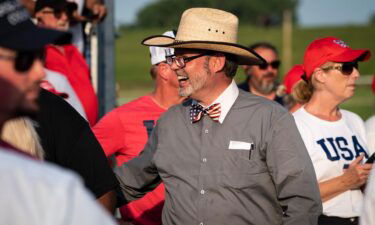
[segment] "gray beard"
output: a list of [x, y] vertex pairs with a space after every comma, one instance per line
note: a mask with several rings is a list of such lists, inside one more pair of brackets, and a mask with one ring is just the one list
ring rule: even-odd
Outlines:
[[276, 84], [274, 83], [276, 82], [270, 83], [265, 83], [259, 82], [261, 83], [254, 82], [253, 84], [252, 82], [252, 87], [256, 89], [259, 93], [266, 95], [270, 94], [275, 91]]

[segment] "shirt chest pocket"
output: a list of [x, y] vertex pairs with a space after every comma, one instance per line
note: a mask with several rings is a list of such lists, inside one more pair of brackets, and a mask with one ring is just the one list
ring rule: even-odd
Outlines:
[[229, 147], [225, 148], [222, 154], [221, 172], [220, 176], [223, 187], [241, 189], [250, 187], [256, 185], [258, 177], [262, 174], [268, 171], [266, 166], [264, 162], [260, 160], [259, 155], [253, 145], [249, 147], [244, 144], [243, 143], [242, 148], [240, 144], [238, 148], [229, 145]]

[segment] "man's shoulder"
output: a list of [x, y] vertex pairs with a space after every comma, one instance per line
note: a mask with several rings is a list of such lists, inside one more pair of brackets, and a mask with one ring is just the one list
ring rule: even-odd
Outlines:
[[47, 123], [44, 125], [51, 124], [66, 124], [68, 120], [69, 122], [68, 124], [73, 126], [76, 128], [81, 127], [87, 122], [80, 115], [70, 104], [60, 97], [46, 90], [42, 89], [39, 96], [38, 101], [40, 105], [40, 109], [35, 118], [38, 123]]
[[0, 147], [0, 170], [3, 175], [1, 175], [3, 178], [8, 177], [12, 181], [21, 182], [26, 184], [29, 182], [45, 190], [61, 189], [69, 183], [72, 182], [80, 182], [80, 178], [68, 170], [64, 170], [54, 165], [47, 162], [42, 162], [34, 160], [22, 155], [15, 152], [10, 152], [5, 150]]
[[239, 109], [246, 108], [244, 109], [263, 110], [267, 110], [274, 111], [282, 113], [287, 113], [287, 110], [282, 106], [278, 103], [276, 102], [260, 96], [255, 95], [251, 93], [243, 91], [244, 90], [239, 90], [239, 94], [234, 106], [232, 107]]
[[[0, 223], [3, 224], [2, 221], [11, 221], [15, 224], [52, 224], [52, 219], [54, 224], [65, 224], [69, 219], [69, 224], [114, 224], [109, 216], [98, 206], [93, 197], [84, 187], [83, 183], [79, 177], [71, 172], [48, 163], [29, 159], [22, 156], [16, 153], [8, 152], [0, 146], [0, 178], [1, 188], [0, 197], [4, 203], [0, 202], [1, 216]], [[17, 212], [14, 207], [17, 203], [17, 208], [26, 215], [23, 217], [17, 217]], [[93, 215], [88, 216], [87, 212], [91, 212]]]

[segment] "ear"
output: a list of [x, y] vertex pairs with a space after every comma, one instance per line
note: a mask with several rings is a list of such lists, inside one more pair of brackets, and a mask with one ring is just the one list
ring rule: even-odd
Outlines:
[[37, 12], [37, 14], [36, 12], [34, 16], [38, 23], [42, 23], [42, 15], [41, 10]]
[[245, 75], [247, 75], [248, 76], [250, 68], [250, 66], [248, 65], [243, 65], [242, 67], [245, 73]]
[[157, 72], [158, 73], [157, 76], [160, 77], [162, 80], [167, 81], [169, 79], [167, 71], [170, 70], [169, 65], [165, 63], [161, 63], [158, 65]]
[[223, 70], [224, 68], [226, 59], [224, 54], [220, 53], [219, 53], [211, 57], [210, 58], [209, 65], [212, 72], [216, 73]]
[[313, 73], [314, 78], [317, 82], [321, 83], [325, 83], [327, 78], [327, 73], [325, 72], [320, 68], [315, 68], [314, 72]]

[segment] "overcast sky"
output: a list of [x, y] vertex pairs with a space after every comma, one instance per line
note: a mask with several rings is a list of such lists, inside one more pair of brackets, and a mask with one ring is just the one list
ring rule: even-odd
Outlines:
[[[375, 0], [301, 0], [297, 10], [300, 26], [340, 25], [351, 24], [366, 24], [371, 15], [375, 14]], [[115, 16], [117, 24], [124, 23], [131, 23], [135, 21], [136, 13], [145, 5], [156, 0], [115, 0]]]

